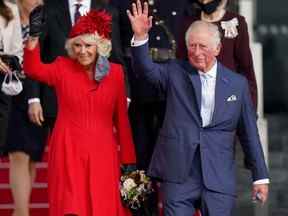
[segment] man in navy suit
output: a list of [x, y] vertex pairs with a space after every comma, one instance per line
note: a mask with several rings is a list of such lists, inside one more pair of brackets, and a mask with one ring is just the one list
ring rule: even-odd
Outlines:
[[186, 32], [186, 41], [189, 62], [172, 60], [165, 64], [155, 64], [148, 55], [148, 33], [152, 23], [152, 17], [148, 17], [148, 6], [145, 2], [143, 11], [140, 1], [132, 5], [132, 12], [127, 11], [134, 34], [132, 41], [132, 53], [135, 69], [142, 77], [154, 85], [157, 90], [165, 95], [167, 100], [165, 117], [152, 158], [148, 174], [163, 181], [162, 188], [164, 199], [164, 216], [191, 216], [195, 209], [199, 207], [203, 216], [230, 216], [236, 200], [235, 164], [234, 155], [234, 142], [236, 130], [252, 173], [253, 184], [252, 189], [252, 198], [264, 203], [268, 196], [268, 174], [258, 133], [256, 122], [256, 114], [250, 96], [247, 80], [242, 76], [235, 73], [217, 62], [216, 57], [221, 49], [220, 34], [217, 27], [213, 24], [202, 21], [194, 22]]

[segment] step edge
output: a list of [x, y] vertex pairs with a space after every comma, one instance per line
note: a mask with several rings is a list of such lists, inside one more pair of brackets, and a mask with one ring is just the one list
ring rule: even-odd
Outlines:
[[[46, 183], [39, 183], [35, 182], [37, 183], [33, 183], [32, 187], [34, 188], [32, 189], [43, 188], [47, 188], [48, 186], [48, 184]], [[0, 183], [0, 189], [10, 189], [10, 184], [8, 183]]]
[[[48, 163], [46, 162], [40, 162], [36, 164], [36, 169], [44, 169], [48, 168]], [[9, 169], [9, 162], [1, 162], [0, 165], [0, 169]]]
[[[32, 203], [28, 206], [32, 209], [47, 209], [49, 208], [49, 204], [47, 203]], [[0, 204], [0, 210], [3, 209], [1, 210], [6, 209], [12, 209], [14, 208], [14, 204], [10, 203], [12, 204]]]

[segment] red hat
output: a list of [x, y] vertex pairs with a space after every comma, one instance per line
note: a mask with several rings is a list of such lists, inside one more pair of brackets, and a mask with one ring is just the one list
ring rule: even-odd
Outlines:
[[80, 17], [72, 28], [69, 34], [69, 38], [71, 38], [84, 34], [93, 34], [97, 32], [99, 36], [110, 40], [111, 36], [112, 18], [110, 14], [103, 10], [95, 10], [91, 9], [87, 14]]

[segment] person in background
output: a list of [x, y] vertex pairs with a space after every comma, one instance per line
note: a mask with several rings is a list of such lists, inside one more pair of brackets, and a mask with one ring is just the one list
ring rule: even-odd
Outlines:
[[30, 16], [30, 35], [24, 53], [24, 70], [29, 77], [52, 86], [55, 90], [57, 96], [59, 110], [54, 129], [49, 140], [49, 158], [48, 165], [50, 171], [48, 175], [49, 212], [51, 216], [85, 215], [94, 216], [98, 215], [113, 216], [123, 216], [129, 214], [129, 210], [123, 207], [120, 198], [119, 186], [120, 172], [120, 165], [136, 164], [134, 148], [127, 112], [127, 103], [125, 89], [124, 72], [121, 65], [109, 62], [108, 57], [111, 51], [111, 31], [112, 17], [103, 10], [92, 10], [86, 15], [81, 16], [74, 26], [72, 27], [65, 45], [69, 57], [59, 57], [54, 61], [48, 64], [42, 63], [40, 59], [39, 37], [43, 23], [43, 7], [34, 8]]
[[[131, 102], [129, 108], [129, 117], [133, 133], [133, 138], [135, 146], [137, 158], [137, 165], [138, 169], [147, 170], [152, 156], [159, 130], [162, 126], [163, 118], [165, 114], [165, 106], [166, 102], [163, 96], [159, 96], [154, 87], [140, 79], [137, 74], [133, 71], [130, 45], [130, 41], [133, 33], [126, 13], [126, 9], [130, 9], [131, 4], [135, 0], [110, 0], [110, 3], [119, 10], [120, 18], [119, 16], [122, 46], [124, 47], [125, 64], [128, 75], [130, 87]], [[178, 38], [179, 22], [180, 24], [183, 17], [184, 11], [188, 4], [189, 0], [153, 0], [148, 1], [151, 14], [154, 17], [153, 26], [149, 34], [150, 44], [149, 42], [150, 51], [153, 61], [163, 63], [175, 58], [176, 56], [176, 46]], [[151, 196], [147, 205], [151, 215], [159, 215], [158, 211], [157, 188], [155, 181], [154, 188], [156, 192]], [[139, 215], [143, 215], [144, 213], [139, 212]]]
[[[36, 162], [41, 161], [45, 146], [45, 135], [43, 130], [41, 127], [34, 124], [28, 119], [27, 89], [30, 87], [31, 80], [28, 79], [22, 78], [23, 89], [21, 93], [11, 98], [11, 107], [9, 115], [9, 119], [6, 144], [4, 148], [5, 154], [9, 154], [9, 165], [10, 163], [9, 173], [10, 185], [12, 192], [14, 203], [14, 209], [13, 216], [29, 216], [29, 204], [32, 186], [36, 176]], [[17, 3], [19, 8], [21, 24], [23, 42], [25, 42], [29, 34], [29, 16], [30, 12], [34, 7], [42, 2], [39, 0], [19, 0]]]
[[184, 20], [179, 38], [179, 42], [177, 52], [177, 58], [187, 58], [187, 51], [185, 43], [185, 33], [191, 23], [197, 20], [207, 21], [217, 25], [222, 35], [221, 43], [222, 47], [217, 59], [225, 66], [234, 71], [243, 75], [247, 78], [252, 99], [255, 110], [257, 110], [257, 86], [252, 57], [249, 42], [250, 44], [247, 26], [247, 24], [244, 17], [234, 12], [232, 12], [226, 9], [229, 0], [192, 0], [196, 5], [194, 14], [186, 16]]
[[[0, 0], [0, 53], [1, 55], [5, 54], [17, 56], [20, 62], [22, 61], [23, 48], [21, 32], [21, 26], [20, 22], [19, 13], [16, 5], [15, 4], [4, 0]], [[6, 142], [6, 137], [8, 124], [10, 104], [11, 102], [11, 96], [7, 95], [0, 91], [0, 144], [1, 152], [3, 151], [3, 147]], [[4, 73], [11, 72], [11, 68], [0, 58], [0, 83], [2, 84], [4, 77]]]
[[[111, 4], [119, 10], [120, 18], [119, 16], [122, 47], [124, 47], [125, 65], [127, 68], [130, 84], [131, 96], [131, 103], [129, 109], [129, 113], [137, 155], [137, 165], [139, 169], [147, 170], [155, 144], [158, 131], [162, 124], [165, 111], [165, 104], [164, 97], [160, 99], [152, 86], [138, 79], [131, 66], [131, 58], [130, 41], [132, 36], [132, 32], [126, 12], [126, 10], [130, 8], [132, 2], [136, 2], [133, 0], [110, 0]], [[176, 56], [176, 43], [178, 39], [178, 35], [179, 23], [180, 23], [189, 0], [181, 0], [177, 1], [171, 0], [153, 0], [148, 2], [154, 19], [153, 27], [149, 33], [150, 43], [150, 54], [155, 62], [165, 62], [175, 58]]]
[[148, 171], [148, 175], [162, 180], [161, 188], [164, 200], [164, 216], [190, 216], [195, 212], [195, 208], [200, 208], [202, 216], [231, 216], [236, 200], [236, 175], [234, 140], [237, 133], [251, 171], [252, 199], [265, 204], [268, 197], [268, 189], [269, 179], [256, 121], [256, 112], [252, 103], [247, 79], [243, 76], [232, 71], [220, 63], [216, 57], [221, 51], [221, 37], [217, 26], [209, 22], [199, 20], [192, 23], [185, 34], [185, 39], [188, 52], [188, 61], [180, 60], [170, 61], [164, 64], [157, 64], [149, 57], [148, 40], [148, 33], [152, 25], [152, 16], [148, 16], [148, 4], [144, 2], [144, 9], [139, 0], [137, 4], [132, 4], [132, 10], [127, 12], [134, 34], [131, 42], [133, 59], [135, 70], [140, 72], [139, 76], [153, 85], [159, 91], [166, 95], [167, 101], [166, 111], [163, 126], [160, 131]]

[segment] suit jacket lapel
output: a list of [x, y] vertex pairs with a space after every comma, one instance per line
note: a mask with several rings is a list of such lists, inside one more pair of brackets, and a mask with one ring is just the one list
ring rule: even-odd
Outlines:
[[188, 78], [191, 82], [189, 82], [193, 87], [196, 99], [197, 107], [198, 114], [200, 114], [201, 106], [201, 82], [200, 77], [197, 71], [191, 66], [189, 62], [185, 62], [184, 67], [187, 72], [186, 74]]
[[191, 79], [193, 86], [197, 102], [198, 108], [199, 114], [201, 110], [201, 82], [200, 77], [197, 71], [195, 69], [191, 74]]
[[222, 65], [218, 62], [217, 71], [216, 83], [215, 92], [215, 105], [211, 124], [214, 125], [221, 116], [221, 114], [225, 113], [227, 103], [226, 102], [228, 96], [230, 92], [228, 88], [229, 86], [229, 79], [225, 74], [223, 70], [224, 70]]
[[58, 8], [57, 19], [60, 25], [64, 32], [70, 33], [69, 32], [72, 26], [71, 18], [70, 15], [69, 4], [68, 0], [60, 0], [58, 6]]

